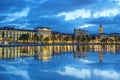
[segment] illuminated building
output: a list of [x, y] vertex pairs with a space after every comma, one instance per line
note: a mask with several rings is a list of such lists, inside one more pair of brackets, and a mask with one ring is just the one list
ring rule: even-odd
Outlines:
[[[88, 34], [88, 31], [78, 29], [74, 29], [74, 33], [72, 34], [57, 32], [52, 31], [51, 28], [45, 27], [38, 27], [33, 30], [23, 29], [19, 29], [8, 27], [4, 27], [0, 28], [0, 44], [18, 43], [51, 43], [49, 44], [54, 43], [99, 43], [103, 42], [110, 43], [120, 43], [120, 33], [111, 33], [109, 34], [103, 33], [103, 29], [101, 24], [97, 34]], [[89, 40], [90, 38], [90, 42]]]
[[74, 29], [74, 33], [75, 37], [88, 35], [88, 31], [78, 29]]
[[46, 27], [39, 27], [35, 28], [35, 30], [37, 34], [40, 38], [41, 35], [43, 38], [43, 39], [47, 37], [51, 37], [51, 29]]
[[36, 34], [37, 34], [39, 38], [41, 34], [44, 38], [47, 37], [51, 36], [51, 29], [50, 28], [40, 27], [39, 27], [34, 30], [21, 29], [17, 29], [8, 27], [3, 27], [1, 28], [0, 29], [0, 43], [5, 44], [9, 44], [10, 41], [16, 43], [21, 42], [19, 39], [22, 34], [28, 34], [29, 36], [29, 41], [31, 42], [32, 41], [32, 37]]
[[101, 24], [100, 26], [99, 31], [100, 34], [103, 33], [103, 29]]

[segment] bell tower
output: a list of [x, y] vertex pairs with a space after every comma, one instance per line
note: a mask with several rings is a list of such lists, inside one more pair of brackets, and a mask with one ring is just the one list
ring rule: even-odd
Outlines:
[[102, 24], [100, 24], [99, 32], [100, 34], [104, 32], [103, 31]]

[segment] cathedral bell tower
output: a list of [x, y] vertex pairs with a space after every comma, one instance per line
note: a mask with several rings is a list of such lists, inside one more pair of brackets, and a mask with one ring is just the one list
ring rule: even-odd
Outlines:
[[102, 24], [100, 24], [99, 32], [100, 34], [104, 32], [103, 31]]

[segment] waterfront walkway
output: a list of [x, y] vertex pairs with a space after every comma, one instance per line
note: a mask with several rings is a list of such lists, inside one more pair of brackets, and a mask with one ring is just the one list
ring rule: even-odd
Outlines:
[[62, 46], [67, 45], [120, 45], [120, 43], [103, 43], [105, 44], [101, 43], [81, 43], [83, 44], [77, 43], [63, 43], [61, 44], [0, 44], [0, 47], [11, 47], [24, 46], [51, 46], [62, 45], [60, 46], [64, 45]]

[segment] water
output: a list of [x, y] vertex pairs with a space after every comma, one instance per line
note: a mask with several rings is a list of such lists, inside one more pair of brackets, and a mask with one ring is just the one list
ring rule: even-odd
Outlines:
[[62, 46], [32, 46], [12, 47], [0, 47], [0, 80], [120, 80], [120, 45], [93, 45], [80, 46], [76, 45], [72, 46], [73, 45], [66, 45]]

